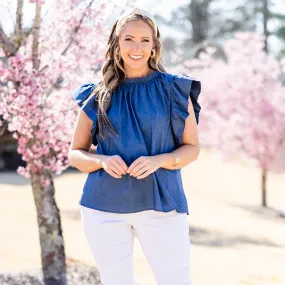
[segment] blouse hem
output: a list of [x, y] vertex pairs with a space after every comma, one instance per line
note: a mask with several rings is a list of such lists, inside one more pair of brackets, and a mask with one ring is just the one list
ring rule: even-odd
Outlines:
[[140, 210], [133, 211], [127, 212], [124, 211], [120, 212], [115, 212], [109, 211], [105, 209], [100, 208], [88, 205], [80, 201], [79, 200], [78, 205], [79, 205], [96, 210], [112, 213], [121, 214], [129, 214], [136, 213], [144, 211], [151, 210], [157, 211], [165, 213], [172, 212], [170, 211], [176, 210], [177, 213], [187, 213], [185, 214], [189, 215], [189, 211], [180, 211], [176, 209], [178, 208], [174, 208], [168, 211], [162, 211], [152, 208], [143, 208]]

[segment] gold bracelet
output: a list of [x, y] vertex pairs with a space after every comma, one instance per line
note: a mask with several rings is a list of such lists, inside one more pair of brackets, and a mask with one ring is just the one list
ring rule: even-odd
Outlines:
[[170, 153], [174, 156], [175, 160], [175, 164], [172, 164], [172, 166], [174, 166], [178, 165], [180, 160], [176, 153], [173, 151], [171, 152]]

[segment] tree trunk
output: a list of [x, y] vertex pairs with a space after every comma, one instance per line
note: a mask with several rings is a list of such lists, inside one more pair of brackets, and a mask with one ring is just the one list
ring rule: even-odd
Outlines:
[[268, 21], [269, 15], [268, 4], [268, 0], [262, 0], [263, 4], [262, 15], [263, 13], [263, 33], [265, 37], [264, 42], [264, 50], [268, 55], [268, 38], [269, 34], [268, 29]]
[[267, 207], [267, 196], [266, 185], [267, 175], [267, 171], [264, 169], [262, 169], [262, 205], [263, 207]]
[[62, 234], [60, 215], [54, 196], [54, 186], [51, 173], [47, 172], [45, 176], [49, 181], [51, 185], [43, 187], [40, 182], [44, 174], [31, 174], [31, 182], [35, 204], [36, 205], [41, 251], [41, 257], [44, 280], [45, 285], [67, 285], [66, 276], [66, 266], [65, 259], [64, 242]]
[[190, 4], [189, 5], [189, 19], [192, 25], [193, 33], [192, 39], [195, 44], [199, 44], [205, 40], [207, 39], [207, 33], [209, 29], [209, 7], [212, 0], [202, 0], [204, 1], [196, 0], [192, 0]]
[[[61, 225], [60, 214], [54, 196], [54, 187], [52, 173], [49, 171], [43, 171], [38, 174], [31, 174], [31, 181], [37, 213], [41, 251], [41, 258], [44, 281], [44, 285], [67, 285], [66, 274], [66, 269], [64, 243]], [[41, 18], [41, 4], [37, 3], [36, 8], [33, 29], [32, 58], [33, 66], [34, 69], [38, 70], [40, 62], [39, 57], [39, 42]], [[41, 179], [47, 179], [48, 183], [41, 183]]]

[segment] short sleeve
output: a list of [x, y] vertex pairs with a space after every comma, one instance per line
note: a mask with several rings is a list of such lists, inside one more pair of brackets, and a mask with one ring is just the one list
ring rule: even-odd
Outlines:
[[182, 138], [185, 126], [185, 121], [189, 114], [188, 109], [188, 99], [190, 95], [190, 97], [193, 107], [197, 125], [198, 125], [199, 121], [199, 115], [201, 108], [200, 104], [198, 102], [198, 98], [201, 92], [201, 82], [192, 78], [187, 75], [182, 74], [178, 74], [173, 76], [173, 80], [170, 91], [171, 99], [171, 124], [175, 142], [177, 147], [182, 145]]
[[86, 114], [93, 122], [92, 129], [91, 127], [92, 144], [97, 145], [98, 143], [96, 139], [97, 127], [97, 107], [95, 98], [93, 95], [90, 99], [89, 97], [92, 92], [96, 87], [96, 83], [84, 83], [77, 87], [73, 92], [72, 96], [74, 100], [75, 100], [77, 104]]
[[88, 100], [89, 96], [95, 88], [97, 84], [91, 83], [84, 83], [79, 86], [74, 90], [73, 95], [72, 95], [78, 106], [81, 107], [89, 118], [93, 121], [97, 121], [97, 117], [95, 97], [93, 97]]

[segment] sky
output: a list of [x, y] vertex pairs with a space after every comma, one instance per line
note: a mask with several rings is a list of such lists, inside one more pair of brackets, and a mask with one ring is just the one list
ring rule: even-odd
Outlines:
[[[173, 10], [177, 7], [191, 2], [188, 0], [156, 0], [153, 6], [154, 0], [138, 0], [136, 6], [147, 10], [151, 13], [161, 15], [165, 18], [169, 19]], [[2, 24], [4, 31], [8, 34], [12, 31], [15, 21], [15, 15], [17, 0], [0, 0], [0, 20]], [[23, 26], [31, 26], [34, 16], [34, 8], [35, 4], [31, 4], [28, 0], [24, 0], [24, 13]], [[52, 11], [54, 7], [54, 3], [59, 0], [46, 0], [47, 4], [43, 6], [42, 14], [46, 17], [52, 16]], [[281, 11], [285, 11], [285, 0], [275, 0], [274, 2], [276, 3], [274, 9], [276, 12]], [[280, 43], [277, 39], [271, 38], [270, 41], [270, 47], [273, 52], [277, 52]], [[164, 27], [160, 26], [160, 29], [162, 36], [171, 33], [171, 27]], [[179, 31], [175, 30], [175, 34], [177, 38], [182, 38], [185, 34], [183, 32], [179, 33]], [[116, 0], [116, 5], [120, 5], [124, 7], [126, 0], [121, 0], [120, 2]], [[116, 19], [120, 15], [113, 15], [113, 19], [110, 21], [111, 25]], [[274, 23], [271, 23], [269, 27], [270, 30], [274, 29]], [[77, 0], [80, 2], [88, 1], [86, 0]], [[238, 2], [241, 0], [236, 0], [234, 1]]]

